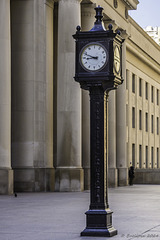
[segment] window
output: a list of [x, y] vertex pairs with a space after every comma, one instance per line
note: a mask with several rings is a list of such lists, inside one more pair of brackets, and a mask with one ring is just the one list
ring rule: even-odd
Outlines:
[[142, 130], [142, 110], [139, 110], [139, 130]]
[[135, 128], [135, 109], [136, 108], [132, 107], [132, 128]]
[[151, 133], [155, 132], [154, 131], [154, 117], [155, 116], [151, 115]]
[[157, 168], [159, 168], [159, 148], [157, 148]]
[[132, 144], [132, 164], [135, 168], [135, 144]]
[[129, 74], [129, 70], [126, 70], [126, 89], [128, 89], [128, 83], [129, 79], [128, 78]]
[[128, 105], [126, 105], [126, 126], [128, 126]]
[[146, 159], [145, 157], [146, 163], [146, 168], [148, 168], [148, 146], [146, 146]]
[[146, 113], [146, 132], [148, 132], [148, 113]]
[[157, 105], [159, 105], [159, 90], [157, 88]]
[[154, 156], [154, 149], [155, 148], [151, 147], [151, 168], [153, 168]]
[[142, 96], [142, 79], [140, 77], [139, 82], [139, 96]]
[[151, 98], [152, 104], [154, 101], [154, 89], [152, 85], [151, 87]]
[[135, 93], [135, 74], [132, 74], [132, 92]]
[[157, 136], [159, 133], [159, 117], [157, 117]]
[[139, 168], [142, 168], [142, 145], [139, 145]]
[[145, 90], [145, 98], [148, 99], [148, 83], [146, 81]]

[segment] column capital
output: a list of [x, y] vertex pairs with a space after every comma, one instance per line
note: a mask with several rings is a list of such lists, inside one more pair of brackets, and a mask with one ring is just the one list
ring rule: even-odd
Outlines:
[[82, 12], [81, 10], [82, 16], [95, 16], [95, 12], [94, 8], [96, 7], [96, 4], [92, 3], [83, 3], [83, 1], [81, 7], [82, 5]]
[[44, 4], [48, 5], [49, 7], [54, 8], [54, 4], [55, 0], [44, 0]]

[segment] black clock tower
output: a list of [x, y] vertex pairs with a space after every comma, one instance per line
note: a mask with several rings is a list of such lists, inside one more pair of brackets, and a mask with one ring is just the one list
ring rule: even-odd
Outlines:
[[75, 81], [79, 82], [82, 89], [88, 90], [90, 95], [90, 167], [91, 171], [90, 188], [90, 204], [89, 209], [86, 213], [86, 228], [81, 232], [81, 236], [95, 236], [110, 237], [117, 234], [117, 230], [112, 225], [112, 212], [109, 208], [108, 199], [108, 188], [107, 184], [108, 180], [108, 112], [107, 114], [108, 94], [109, 91], [117, 88], [123, 82], [122, 75], [122, 44], [123, 40], [120, 35], [112, 31], [112, 25], [109, 25], [109, 29], [105, 30], [102, 24], [102, 7], [99, 6], [95, 8], [96, 12], [96, 20], [93, 28], [89, 31], [81, 31], [80, 26], [77, 26], [76, 34], [72, 36], [76, 41], [76, 58]]

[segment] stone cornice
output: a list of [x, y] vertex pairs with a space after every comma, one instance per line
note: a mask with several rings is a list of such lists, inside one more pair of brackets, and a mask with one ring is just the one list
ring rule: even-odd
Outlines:
[[154, 45], [155, 48], [160, 51], [160, 47], [147, 33], [143, 30], [144, 29], [140, 27], [134, 20], [135, 19], [131, 19], [133, 18], [129, 16], [128, 21], [129, 19], [129, 22], [139, 33], [143, 35], [145, 39], [147, 39], [150, 43], [150, 44]]
[[160, 72], [159, 63], [154, 60], [156, 59], [153, 59], [145, 53], [140, 49], [137, 47], [139, 46], [135, 47], [135, 44], [131, 42], [133, 41], [128, 41], [127, 43], [126, 41], [126, 46], [128, 50], [129, 51], [139, 59], [151, 68], [157, 73], [160, 74]]
[[138, 6], [139, 2], [138, 0], [122, 0], [126, 5], [127, 3], [127, 5], [130, 10], [134, 10], [137, 9], [137, 4]]

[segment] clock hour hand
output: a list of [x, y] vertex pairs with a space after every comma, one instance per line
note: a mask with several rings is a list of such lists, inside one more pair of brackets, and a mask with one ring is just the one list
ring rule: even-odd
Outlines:
[[98, 59], [98, 57], [91, 57], [87, 58], [87, 60], [92, 59]]
[[84, 54], [86, 55], [91, 58], [87, 58], [87, 60], [90, 59], [94, 58], [92, 59], [98, 59], [98, 56], [92, 56], [86, 53]]

